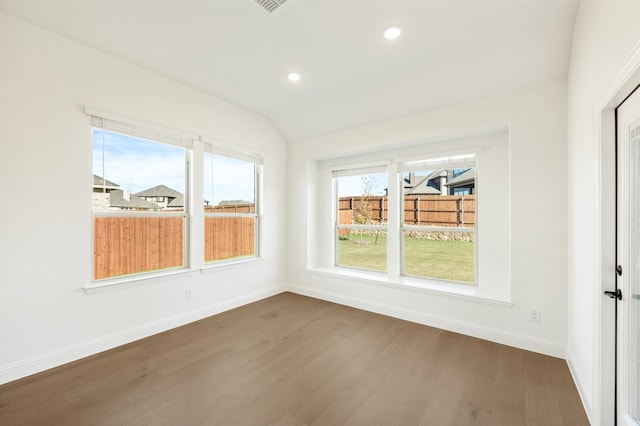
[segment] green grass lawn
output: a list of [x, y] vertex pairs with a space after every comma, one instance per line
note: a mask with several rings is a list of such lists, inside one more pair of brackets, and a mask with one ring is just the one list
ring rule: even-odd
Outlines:
[[[475, 282], [474, 243], [459, 241], [446, 241], [405, 238], [405, 263], [404, 268], [405, 274], [426, 277], [471, 283]], [[351, 233], [348, 240], [341, 240], [339, 246], [339, 265], [384, 271], [386, 270], [386, 238], [379, 237], [376, 242], [375, 236], [362, 235], [363, 244], [360, 243], [360, 235]]]

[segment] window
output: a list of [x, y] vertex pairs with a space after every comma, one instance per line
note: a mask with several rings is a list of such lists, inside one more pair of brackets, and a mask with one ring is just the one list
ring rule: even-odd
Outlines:
[[[211, 152], [205, 152], [204, 159], [204, 206], [205, 216], [204, 261], [210, 263], [258, 256], [259, 215], [258, 191], [260, 179], [261, 161], [258, 156], [246, 156], [239, 153], [233, 153], [224, 155]], [[212, 150], [211, 146], [206, 146], [208, 151]]]
[[387, 186], [387, 174], [380, 172], [386, 168], [361, 169], [337, 171], [333, 173], [335, 179], [337, 198], [336, 227], [336, 265], [383, 271], [386, 271], [387, 257], [387, 228], [386, 221], [388, 214], [386, 190]]
[[476, 174], [475, 156], [458, 156], [424, 161], [405, 163], [401, 165], [402, 181], [402, 211], [401, 220], [402, 242], [402, 273], [406, 275], [461, 282], [471, 284], [476, 283], [476, 253], [475, 249], [476, 233], [476, 199], [472, 192], [475, 187]]
[[103, 112], [87, 111], [91, 118], [93, 142], [92, 230], [93, 234], [93, 281], [99, 282], [86, 288], [120, 285], [133, 281], [191, 271], [198, 268], [219, 266], [239, 260], [243, 261], [259, 257], [260, 206], [262, 157], [249, 151], [236, 151], [236, 145], [221, 141], [208, 140], [204, 137], [144, 124], [140, 126], [102, 117]]
[[476, 169], [475, 154], [418, 161], [398, 163], [387, 166], [333, 170], [334, 192], [336, 197], [335, 230], [335, 265], [383, 272], [392, 271], [398, 275], [402, 275], [472, 284], [476, 284]]
[[[431, 292], [452, 297], [470, 297], [476, 300], [508, 301], [511, 297], [512, 273], [510, 267], [512, 234], [509, 133], [504, 128], [494, 132], [438, 141], [408, 142], [364, 150], [352, 155], [319, 158], [307, 164], [310, 194], [308, 208], [307, 267], [312, 271], [333, 276], [338, 280], [351, 279], [376, 285], [395, 287], [417, 292]], [[358, 241], [360, 225], [349, 221], [352, 207], [342, 197], [349, 195], [362, 196], [362, 178], [375, 174], [378, 187], [373, 196], [384, 196], [383, 221], [363, 226], [363, 240], [373, 231], [386, 240], [386, 245], [365, 244], [365, 250], [379, 249], [383, 252], [375, 263], [369, 262], [378, 254], [369, 252], [361, 253], [359, 262], [350, 264], [344, 255], [346, 250], [361, 249], [353, 241]], [[343, 192], [348, 176], [353, 176], [355, 191]], [[344, 239], [348, 229], [349, 240]]]
[[186, 244], [188, 221], [186, 198], [186, 164], [187, 152], [185, 147], [139, 137], [134, 130], [126, 132], [127, 128], [110, 121], [93, 117], [93, 260], [93, 280], [100, 280], [134, 274], [185, 267], [187, 263]]

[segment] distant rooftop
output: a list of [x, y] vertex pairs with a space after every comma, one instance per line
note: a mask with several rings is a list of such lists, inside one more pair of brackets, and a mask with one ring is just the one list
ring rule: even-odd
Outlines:
[[153, 187], [134, 194], [139, 197], [167, 197], [172, 198], [183, 197], [183, 194], [175, 190], [164, 185], [160, 185]]
[[108, 180], [106, 180], [102, 177], [98, 176], [94, 174], [93, 177], [93, 186], [96, 187], [101, 187], [105, 186], [108, 188], [118, 188], [121, 186], [117, 184]]
[[223, 200], [218, 203], [218, 206], [233, 205], [246, 205], [253, 204], [255, 203], [243, 200]]
[[110, 207], [126, 208], [137, 209], [150, 209], [155, 208], [153, 204], [134, 195], [130, 195], [129, 199], [125, 198], [125, 194], [123, 190], [112, 190], [110, 193]]

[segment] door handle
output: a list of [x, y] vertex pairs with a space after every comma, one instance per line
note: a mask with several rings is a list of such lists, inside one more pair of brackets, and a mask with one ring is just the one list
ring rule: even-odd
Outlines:
[[622, 300], [622, 293], [620, 289], [615, 290], [617, 291], [604, 291], [604, 294], [610, 298], [620, 300]]

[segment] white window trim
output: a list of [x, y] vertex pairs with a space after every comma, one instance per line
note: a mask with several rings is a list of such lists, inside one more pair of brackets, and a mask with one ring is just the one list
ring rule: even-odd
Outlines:
[[[401, 206], [398, 200], [401, 196], [401, 162], [397, 161], [386, 162], [389, 179], [388, 207], [389, 213], [387, 224], [387, 271], [379, 271], [343, 266], [337, 266], [336, 255], [336, 244], [337, 236], [334, 236], [331, 246], [332, 252], [333, 266], [311, 265], [307, 268], [310, 272], [340, 278], [347, 278], [375, 285], [469, 301], [501, 307], [509, 308], [513, 306], [508, 293], [503, 296], [493, 293], [494, 287], [489, 293], [479, 280], [478, 268], [479, 264], [478, 224], [472, 228], [454, 228], [462, 232], [475, 232], [475, 283], [467, 283], [407, 275], [402, 275], [402, 261], [400, 249], [401, 241], [401, 224], [396, 222], [400, 222], [401, 212], [391, 213], [392, 209], [400, 210]], [[333, 215], [331, 221], [335, 232], [337, 219], [337, 194], [334, 181], [331, 194]], [[318, 163], [318, 170], [322, 170], [335, 181], [334, 167], [330, 164], [337, 164], [334, 159], [329, 163]], [[484, 152], [484, 147], [453, 151], [453, 155]], [[381, 229], [375, 225], [341, 225], [341, 227], [372, 229]], [[444, 157], [442, 151], [420, 155], [420, 158], [439, 158]], [[356, 170], [362, 168], [357, 165], [342, 165], [338, 166], [342, 169]], [[479, 162], [475, 164], [476, 170], [476, 189], [478, 188]], [[404, 157], [402, 163], [416, 161], [416, 157]], [[397, 179], [394, 183], [391, 178]], [[440, 229], [435, 227], [428, 228]]]
[[[457, 134], [435, 139], [394, 143], [355, 154], [346, 151], [344, 155], [320, 156], [310, 159], [308, 179], [316, 186], [311, 200], [308, 230], [310, 237], [307, 243], [306, 271], [349, 281], [357, 280], [363, 283], [393, 287], [407, 291], [425, 293], [423, 287], [429, 287], [430, 294], [445, 297], [456, 297], [457, 285], [464, 287], [468, 300], [483, 303], [487, 300], [502, 306], [512, 306], [511, 257], [511, 223], [510, 212], [511, 188], [509, 184], [511, 173], [510, 167], [509, 126], [500, 126], [468, 134]], [[480, 216], [491, 214], [495, 204], [500, 206], [500, 223], [492, 219], [487, 223], [485, 218], [476, 218], [484, 224], [477, 235], [478, 241], [483, 240], [481, 251], [476, 245], [476, 269], [477, 285], [460, 284], [424, 278], [402, 277], [399, 271], [392, 271], [380, 272], [344, 267], [335, 267], [335, 215], [329, 216], [313, 213], [330, 203], [332, 212], [336, 211], [336, 195], [331, 184], [333, 170], [355, 168], [359, 165], [375, 165], [384, 164], [391, 167], [407, 162], [419, 161], [428, 158], [438, 158], [471, 154], [476, 154], [478, 168], [482, 169], [483, 183], [489, 177], [491, 182], [501, 179], [505, 184], [485, 196], [481, 195], [479, 210], [483, 212]], [[392, 191], [397, 190], [399, 184], [389, 182], [389, 209], [393, 208]], [[485, 233], [500, 232], [497, 240], [485, 240]], [[397, 215], [390, 215], [387, 222], [389, 229], [396, 229], [393, 219]], [[388, 253], [395, 253], [399, 248], [390, 245], [392, 240], [388, 238]], [[496, 255], [506, 262], [496, 265]], [[392, 272], [397, 279], [391, 278], [388, 272]], [[501, 244], [495, 247], [497, 241]]]
[[[478, 188], [477, 175], [477, 163], [475, 157], [475, 152], [468, 152], [454, 156], [431, 155], [430, 157], [399, 162], [389, 161], [386, 166], [380, 165], [364, 165], [360, 164], [332, 169], [331, 174], [333, 181], [333, 210], [334, 235], [333, 254], [335, 270], [344, 269], [370, 272], [375, 273], [374, 277], [380, 274], [386, 275], [388, 282], [396, 283], [417, 281], [423, 281], [440, 285], [460, 285], [474, 287], [478, 287], [478, 259], [477, 218], [475, 227], [469, 228], [404, 225], [402, 210], [403, 197], [402, 192], [402, 186], [403, 172], [411, 170], [422, 170], [426, 167], [442, 167], [463, 166], [476, 168], [476, 188]], [[468, 232], [474, 234], [474, 281], [468, 283], [459, 281], [409, 275], [404, 273], [404, 230], [420, 230], [450, 232]], [[387, 196], [388, 210], [387, 222], [379, 225], [375, 224], [360, 225], [356, 224], [339, 224], [337, 206], [338, 200], [337, 181], [339, 177], [373, 173], [381, 173], [384, 171], [388, 177], [388, 192]], [[365, 230], [384, 230], [387, 234], [387, 271], [379, 271], [339, 264], [339, 241], [338, 237], [340, 229]]]
[[[84, 111], [90, 118], [90, 126], [114, 133], [118, 133], [158, 143], [171, 145], [184, 148], [186, 173], [185, 192], [185, 211], [178, 213], [167, 212], [163, 213], [119, 212], [94, 212], [91, 208], [92, 222], [92, 230], [94, 225], [94, 217], [132, 216], [169, 217], [185, 217], [184, 242], [184, 263], [181, 267], [131, 274], [98, 280], [94, 280], [94, 258], [92, 253], [89, 272], [91, 280], [82, 287], [86, 294], [93, 294], [156, 283], [214, 270], [263, 260], [261, 248], [260, 227], [262, 221], [261, 204], [263, 192], [263, 153], [238, 143], [209, 137], [167, 127], [150, 122], [110, 112], [95, 107], [85, 106]], [[201, 207], [204, 202], [203, 178], [204, 174], [203, 159], [205, 150], [222, 155], [254, 162], [258, 165], [256, 176], [256, 207], [255, 256], [218, 262], [204, 262], [204, 211]], [[93, 231], [90, 241], [90, 254], [94, 249]]]
[[[333, 251], [334, 267], [362, 271], [370, 271], [374, 273], [383, 273], [385, 274], [389, 272], [389, 242], [387, 245], [387, 271], [378, 271], [351, 266], [339, 265], [339, 233], [340, 229], [366, 230], [380, 230], [388, 232], [389, 226], [388, 221], [380, 224], [339, 224], [338, 211], [338, 183], [337, 179], [341, 177], [355, 176], [367, 174], [389, 173], [390, 161], [379, 162], [332, 168], [331, 172], [333, 193], [332, 194], [332, 217], [334, 234], [333, 241]], [[392, 202], [387, 198], [388, 207]], [[387, 236], [387, 243], [390, 239]]]
[[188, 268], [174, 268], [168, 270], [145, 272], [137, 274], [133, 274], [95, 281], [83, 287], [85, 293], [90, 295], [100, 293], [151, 284], [163, 282], [181, 277], [192, 275], [198, 272], [198, 269]]
[[390, 278], [387, 273], [357, 268], [337, 267], [315, 267], [307, 269], [311, 273], [334, 278], [344, 278], [378, 286], [416, 293], [429, 294], [459, 300], [506, 308], [512, 308], [514, 303], [510, 300], [484, 294], [481, 288], [474, 286], [441, 280], [434, 280], [408, 276], [401, 276], [396, 279]]
[[239, 258], [232, 259], [206, 263], [199, 269], [201, 273], [206, 273], [208, 272], [231, 267], [240, 266], [248, 263], [252, 263], [258, 261], [262, 261], [266, 259], [264, 257], [254, 256], [249, 257]]
[[[185, 184], [184, 198], [185, 204], [183, 212], [143, 212], [121, 211], [92, 211], [92, 221], [91, 252], [95, 251], [94, 229], [96, 217], [151, 217], [156, 218], [183, 217], [183, 258], [182, 265], [177, 267], [158, 270], [154, 270], [99, 279], [94, 279], [95, 255], [91, 255], [91, 277], [90, 284], [85, 289], [107, 286], [123, 288], [122, 283], [131, 280], [139, 283], [146, 277], [156, 278], [170, 275], [172, 271], [188, 271], [193, 261], [191, 254], [191, 201], [192, 197], [190, 183], [193, 143], [193, 139], [173, 134], [166, 133], [161, 129], [148, 128], [137, 124], [133, 124], [91, 114], [90, 119], [92, 129], [97, 129], [106, 132], [120, 134], [159, 144], [173, 146], [184, 150]], [[108, 177], [102, 176], [105, 183]]]
[[[415, 225], [404, 225], [404, 215], [400, 214], [401, 224], [400, 222], [401, 266], [400, 276], [405, 277], [438, 282], [459, 284], [461, 285], [479, 287], [478, 260], [478, 221], [479, 216], [477, 206], [479, 205], [477, 196], [479, 185], [479, 176], [477, 160], [477, 151], [471, 152], [449, 156], [444, 156], [440, 155], [434, 156], [430, 159], [415, 161], [409, 161], [398, 164], [398, 174], [401, 182], [403, 173], [409, 171], [422, 171], [426, 168], [445, 169], [449, 170], [460, 168], [475, 168], [474, 194], [476, 194], [476, 208], [475, 212], [476, 220], [476, 227], [446, 227]], [[407, 274], [404, 272], [404, 231], [450, 232], [469, 233], [474, 233], [474, 282], [464, 282], [452, 280], [439, 279], [434, 277], [423, 277]]]
[[92, 127], [98, 128], [102, 128], [107, 131], [124, 134], [134, 137], [166, 144], [183, 147], [189, 149], [193, 147], [193, 143], [200, 138], [195, 134], [167, 127], [153, 123], [87, 106], [84, 110], [86, 115], [90, 117]]
[[[204, 142], [204, 152], [254, 163], [255, 167], [254, 186], [254, 213], [237, 213], [233, 212], [227, 213], [203, 213], [203, 220], [207, 217], [239, 217], [254, 218], [254, 252], [253, 256], [246, 256], [239, 258], [223, 259], [215, 261], [205, 261], [203, 252], [201, 258], [204, 265], [200, 268], [208, 270], [214, 268], [227, 266], [231, 264], [238, 264], [261, 259], [261, 233], [262, 211], [263, 157], [259, 154], [254, 154], [238, 151], [234, 154], [228, 147], [218, 148], [210, 142]], [[203, 245], [204, 243], [204, 228], [203, 230]]]

